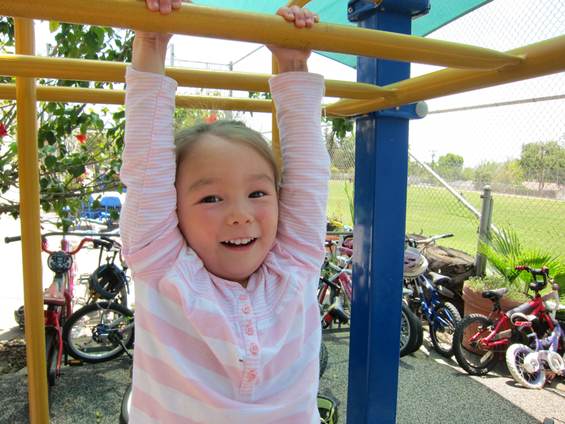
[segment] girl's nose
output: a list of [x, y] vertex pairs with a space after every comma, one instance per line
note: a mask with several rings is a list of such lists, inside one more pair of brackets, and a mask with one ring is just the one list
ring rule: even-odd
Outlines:
[[239, 204], [233, 207], [230, 212], [228, 216], [228, 225], [235, 225], [251, 223], [253, 220], [253, 216], [249, 209], [245, 205]]

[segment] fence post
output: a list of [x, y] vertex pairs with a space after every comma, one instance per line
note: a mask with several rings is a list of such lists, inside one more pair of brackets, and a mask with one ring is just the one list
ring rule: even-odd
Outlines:
[[[491, 187], [487, 184], [483, 189], [483, 193], [481, 196], [482, 202], [480, 220], [478, 241], [477, 250], [479, 248], [481, 241], [486, 242], [488, 241], [488, 234], [490, 230], [491, 222], [492, 218], [493, 202]], [[486, 258], [477, 251], [475, 262], [476, 276], [484, 276], [486, 268]]]

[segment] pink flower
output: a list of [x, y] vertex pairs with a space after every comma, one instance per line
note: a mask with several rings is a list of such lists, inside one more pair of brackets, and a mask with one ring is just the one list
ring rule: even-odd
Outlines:
[[4, 124], [0, 122], [0, 138], [8, 135], [7, 129], [6, 128]]

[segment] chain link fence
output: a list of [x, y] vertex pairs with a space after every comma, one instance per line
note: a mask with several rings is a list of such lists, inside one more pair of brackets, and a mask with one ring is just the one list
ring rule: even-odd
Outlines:
[[[494, 200], [493, 225], [514, 229], [524, 247], [541, 249], [565, 259], [565, 103], [565, 73], [429, 100], [430, 113], [425, 119], [410, 122], [410, 154], [407, 207], [407, 232], [428, 235], [452, 231], [456, 236], [442, 243], [472, 253], [476, 252], [479, 222], [477, 217], [455, 197], [418, 162], [425, 163], [475, 208], [480, 211], [482, 189], [487, 184], [491, 186]], [[431, 34], [430, 38], [459, 42], [504, 51], [562, 35], [565, 31], [565, 1], [541, 0], [534, 3], [497, 0], [461, 18]], [[353, 177], [354, 154], [351, 150], [349, 165], [342, 165], [346, 155], [332, 151], [332, 176], [328, 212], [329, 217], [341, 218], [346, 224], [351, 222], [345, 186]], [[412, 77], [430, 72], [438, 68], [422, 65], [412, 65]]]

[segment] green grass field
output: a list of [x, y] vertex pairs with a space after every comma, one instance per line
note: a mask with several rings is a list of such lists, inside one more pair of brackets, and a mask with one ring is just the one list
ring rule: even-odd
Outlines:
[[[499, 194], [494, 193], [493, 223], [498, 227], [509, 226], [516, 231], [523, 246], [540, 248], [554, 255], [560, 255], [565, 262], [565, 201]], [[455, 238], [445, 240], [442, 244], [463, 250], [471, 254], [476, 253], [478, 220], [451, 195], [445, 189], [432, 187], [418, 187], [410, 186], [408, 190], [407, 217], [407, 232], [429, 235], [448, 232], [455, 233]], [[351, 218], [343, 181], [331, 180], [330, 184], [328, 208], [328, 216], [342, 219], [345, 224], [351, 225]], [[463, 196], [476, 208], [480, 211], [480, 192], [462, 192]]]

